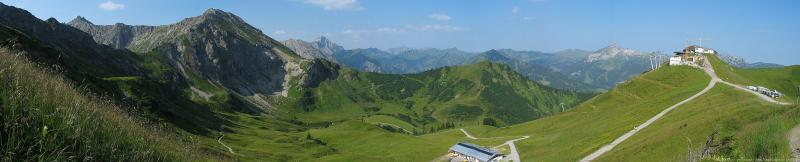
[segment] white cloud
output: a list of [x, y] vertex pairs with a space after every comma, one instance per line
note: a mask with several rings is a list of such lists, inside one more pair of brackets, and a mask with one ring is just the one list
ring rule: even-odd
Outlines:
[[428, 25], [419, 25], [421, 26], [411, 27], [413, 28], [422, 31], [445, 31], [450, 32], [463, 31], [464, 29], [460, 28], [462, 27], [448, 25], [430, 24]]
[[523, 16], [523, 20], [533, 20], [536, 18], [534, 17], [525, 16], [524, 18]]
[[370, 29], [348, 29], [343, 31], [342, 33], [345, 34], [355, 34], [374, 33], [380, 33], [397, 34], [406, 32], [406, 29], [400, 28], [396, 28], [382, 27], [384, 28]]
[[511, 11], [511, 12], [516, 14], [517, 13], [519, 12], [519, 7], [515, 6], [514, 6]]
[[286, 31], [282, 30], [278, 30], [273, 32], [275, 33], [273, 34], [286, 34]]
[[335, 10], [363, 10], [363, 6], [362, 8], [359, 3], [358, 0], [304, 0], [305, 3], [323, 7], [324, 10], [330, 10], [328, 11]]
[[406, 31], [404, 29], [392, 28], [380, 28], [376, 30], [377, 32], [392, 33], [401, 33]]
[[351, 27], [340, 32], [340, 34], [345, 37], [347, 37], [349, 42], [363, 42], [374, 41], [373, 38], [389, 37], [393, 37], [402, 36], [408, 34], [416, 35], [419, 34], [431, 34], [428, 32], [454, 32], [469, 31], [469, 29], [465, 29], [457, 26], [431, 24], [433, 25], [407, 25], [403, 27], [388, 27], [361, 29], [355, 29]]
[[757, 29], [753, 30], [753, 32], [758, 33], [764, 34], [767, 33], [773, 33], [777, 32], [777, 31], [770, 29]]
[[439, 20], [443, 20], [448, 21], [446, 20], [451, 20], [451, 17], [449, 15], [441, 14], [439, 14], [435, 13], [428, 16], [432, 19]]
[[418, 31], [416, 32], [435, 31], [456, 32], [463, 31], [467, 31], [467, 30], [457, 26], [446, 25], [432, 24], [427, 25], [407, 25], [404, 27], [386, 27], [370, 29], [347, 29], [340, 32], [343, 34], [350, 35], [355, 37], [359, 37], [365, 34], [405, 34], [403, 33]]
[[115, 3], [111, 1], [106, 1], [106, 2], [99, 4], [98, 7], [105, 10], [112, 11], [117, 10], [124, 9], [125, 5], [120, 3]]

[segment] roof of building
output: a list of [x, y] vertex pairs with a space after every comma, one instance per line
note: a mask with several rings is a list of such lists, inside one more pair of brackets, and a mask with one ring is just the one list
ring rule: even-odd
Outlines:
[[705, 49], [705, 48], [700, 46], [694, 45], [690, 46], [685, 48], [688, 50], [689, 50], [693, 51], [698, 48], [700, 48]]
[[486, 148], [481, 147], [473, 144], [467, 143], [457, 143], [450, 148], [451, 151], [458, 152], [465, 155], [476, 158], [477, 160], [484, 161], [488, 161], [493, 158], [498, 156], [502, 156], [503, 155], [499, 152]]

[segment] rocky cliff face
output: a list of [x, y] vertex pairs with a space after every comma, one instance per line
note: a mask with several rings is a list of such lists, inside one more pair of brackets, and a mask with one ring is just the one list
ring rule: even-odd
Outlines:
[[[308, 64], [320, 63], [302, 58], [280, 43], [265, 35], [259, 30], [246, 23], [236, 15], [217, 9], [209, 9], [200, 16], [185, 19], [175, 24], [156, 26], [134, 26], [121, 24], [107, 25], [95, 25], [80, 16], [68, 24], [92, 34], [95, 41], [117, 48], [126, 48], [140, 53], [149, 52], [157, 52], [166, 57], [187, 78], [195, 76], [221, 86], [243, 96], [249, 97], [264, 108], [270, 106], [260, 97], [273, 95], [286, 96], [291, 83], [307, 83], [298, 79], [306, 78], [317, 78], [309, 75], [304, 68], [317, 67]], [[304, 64], [309, 65], [300, 67]]]
[[95, 41], [100, 44], [105, 44], [111, 46], [115, 48], [120, 49], [128, 48], [134, 40], [143, 39], [139, 38], [148, 33], [152, 33], [156, 27], [152, 26], [132, 26], [119, 23], [112, 25], [95, 25], [91, 22], [83, 17], [79, 16], [66, 24], [72, 26], [92, 35]]
[[291, 39], [281, 42], [286, 46], [293, 51], [304, 58], [309, 59], [314, 59], [319, 58], [335, 61], [334, 54], [341, 51], [344, 51], [344, 48], [334, 43], [325, 37], [318, 37], [315, 41], [310, 42], [306, 42], [302, 40], [295, 39]]
[[70, 26], [65, 25], [53, 18], [43, 21], [35, 17], [27, 11], [0, 3], [0, 41], [3, 46], [8, 46], [16, 50], [27, 51], [29, 56], [35, 61], [60, 66], [69, 76], [73, 77], [84, 78], [89, 75], [102, 76], [137, 75], [143, 75], [142, 67], [137, 64], [135, 54], [124, 50], [117, 50], [103, 46], [99, 46], [92, 41], [92, 36]]

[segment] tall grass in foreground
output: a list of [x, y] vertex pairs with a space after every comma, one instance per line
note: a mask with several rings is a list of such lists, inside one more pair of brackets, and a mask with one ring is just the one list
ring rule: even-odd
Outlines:
[[790, 147], [787, 137], [787, 133], [798, 123], [798, 110], [791, 110], [771, 118], [761, 123], [752, 130], [748, 130], [750, 134], [743, 139], [742, 144], [744, 147], [744, 152], [742, 156], [760, 160], [788, 158], [792, 157], [791, 151], [795, 149]]
[[108, 99], [94, 97], [84, 89], [80, 89], [61, 76], [54, 73], [45, 71], [19, 54], [6, 49], [0, 49], [0, 161], [144, 161], [194, 161], [205, 157], [192, 145], [172, 137], [153, 128], [145, 127], [142, 121], [126, 115], [121, 108]]

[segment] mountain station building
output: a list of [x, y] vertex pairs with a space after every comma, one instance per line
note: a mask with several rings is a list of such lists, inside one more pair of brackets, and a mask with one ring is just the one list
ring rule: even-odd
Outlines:
[[459, 161], [480, 162], [498, 162], [504, 158], [504, 154], [488, 148], [481, 147], [477, 145], [469, 143], [465, 143], [461, 142], [463, 143], [458, 143], [454, 145], [449, 149], [448, 154], [451, 160]]
[[675, 55], [670, 58], [669, 61], [669, 65], [671, 66], [684, 65], [696, 65], [696, 61], [697, 61], [703, 58], [701, 55], [704, 54], [714, 54], [718, 53], [715, 50], [706, 48], [699, 46], [693, 45], [687, 47], [681, 51], [679, 52], [675, 52]]

